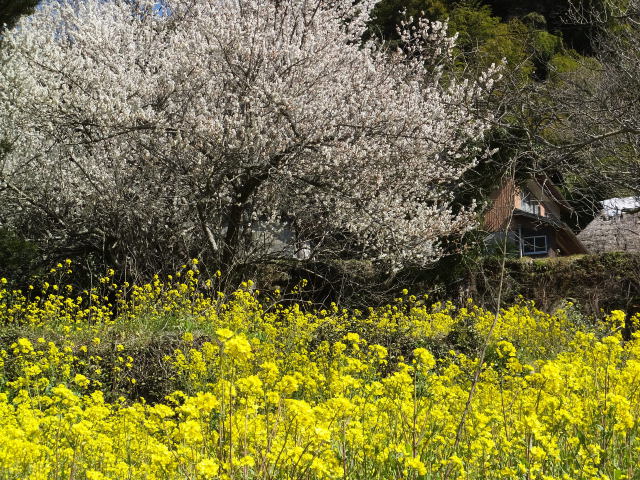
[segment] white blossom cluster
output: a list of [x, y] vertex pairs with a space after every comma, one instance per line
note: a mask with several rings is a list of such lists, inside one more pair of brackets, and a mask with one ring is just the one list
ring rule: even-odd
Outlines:
[[5, 147], [0, 156], [0, 222], [29, 230], [34, 235], [76, 241], [133, 255], [154, 252], [207, 249], [229, 259], [239, 256], [253, 221], [285, 215], [304, 227], [308, 235], [336, 232], [353, 239], [369, 255], [399, 265], [408, 262], [423, 264], [438, 257], [438, 238], [468, 229], [474, 212], [452, 209], [451, 187], [476, 160], [478, 142], [488, 128], [489, 118], [475, 106], [497, 74], [493, 69], [475, 83], [442, 78], [454, 45], [443, 24], [420, 20], [401, 26], [402, 45], [398, 52], [362, 39], [374, 0], [170, 0], [146, 4], [117, 0], [68, 0], [46, 4], [7, 33], [0, 51], [0, 139]]

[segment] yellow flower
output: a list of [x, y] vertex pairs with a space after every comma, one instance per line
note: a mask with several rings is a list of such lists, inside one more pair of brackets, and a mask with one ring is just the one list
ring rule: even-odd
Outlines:
[[192, 333], [188, 332], [185, 332], [182, 337], [183, 341], [190, 343], [194, 341], [194, 337]]
[[418, 348], [413, 351], [416, 363], [426, 370], [432, 369], [435, 365], [435, 359], [431, 353], [427, 350], [423, 348]]
[[427, 474], [427, 469], [423, 462], [418, 458], [413, 457], [409, 457], [405, 459], [405, 465], [415, 472], [421, 476]]
[[245, 455], [237, 460], [236, 462], [236, 466], [241, 467], [252, 467], [255, 465], [255, 461], [253, 457], [249, 455]]
[[105, 477], [101, 472], [94, 470], [88, 470], [85, 475], [86, 475], [87, 480], [105, 480], [109, 477]]
[[221, 328], [216, 330], [216, 334], [221, 341], [225, 341], [233, 337], [234, 333], [230, 329], [226, 328]]
[[88, 387], [90, 382], [88, 378], [85, 376], [81, 374], [76, 374], [73, 380], [75, 384], [83, 388], [84, 388]]
[[236, 360], [242, 361], [248, 359], [251, 355], [251, 346], [245, 337], [241, 336], [236, 336], [226, 342], [224, 350], [228, 355]]
[[513, 344], [507, 341], [499, 341], [496, 348], [496, 352], [500, 358], [511, 357], [516, 356], [516, 349]]
[[346, 333], [348, 334], [344, 336], [344, 339], [350, 342], [357, 343], [359, 343], [361, 340], [360, 336], [356, 333]]
[[206, 479], [210, 479], [217, 478], [219, 470], [219, 463], [214, 459], [209, 458], [200, 461], [197, 465], [196, 469], [198, 473], [202, 478]]

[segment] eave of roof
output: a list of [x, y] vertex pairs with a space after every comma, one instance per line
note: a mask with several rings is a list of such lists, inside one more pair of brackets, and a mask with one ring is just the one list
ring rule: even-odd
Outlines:
[[588, 249], [584, 245], [569, 226], [560, 220], [552, 217], [545, 217], [518, 209], [514, 209], [513, 214], [514, 217], [521, 217], [548, 225], [565, 234], [581, 253], [589, 253]]
[[558, 188], [547, 176], [543, 175], [539, 175], [535, 177], [535, 180], [541, 188], [543, 192], [547, 194], [553, 200], [568, 213], [573, 213], [575, 210], [568, 202], [564, 196]]

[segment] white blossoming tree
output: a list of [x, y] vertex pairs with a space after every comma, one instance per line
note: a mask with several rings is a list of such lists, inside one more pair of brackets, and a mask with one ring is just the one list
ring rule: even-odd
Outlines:
[[99, 251], [113, 264], [127, 262], [151, 269], [175, 256], [196, 255], [227, 264], [251, 261], [266, 253], [254, 230], [271, 220], [287, 218], [310, 249], [320, 256], [324, 243], [319, 238], [340, 238], [368, 256], [394, 264], [430, 262], [439, 255], [438, 238], [468, 229], [474, 212], [453, 207], [451, 189], [480, 154], [479, 141], [488, 127], [488, 116], [476, 106], [484, 90], [491, 87], [494, 70], [472, 83], [444, 77], [454, 43], [443, 24], [414, 21], [402, 31], [403, 46], [398, 52], [362, 39], [373, 1], [340, 0], [174, 0], [146, 5], [119, 0], [69, 0], [47, 4], [6, 34], [0, 56], [0, 222], [65, 252]]

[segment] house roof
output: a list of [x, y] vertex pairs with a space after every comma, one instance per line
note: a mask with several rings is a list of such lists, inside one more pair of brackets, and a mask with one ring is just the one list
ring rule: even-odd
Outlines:
[[535, 177], [535, 180], [541, 188], [543, 192], [567, 213], [572, 213], [574, 210], [568, 202], [557, 186], [545, 175], [539, 175]]
[[605, 200], [601, 202], [603, 209], [602, 213], [608, 217], [618, 216], [625, 212], [630, 212], [639, 208], [640, 208], [640, 197], [621, 197], [619, 198], [613, 198]]
[[559, 240], [561, 240], [568, 252], [572, 254], [580, 253], [583, 254], [589, 253], [590, 249], [581, 240], [565, 223], [558, 219], [550, 216], [545, 217], [536, 215], [519, 209], [514, 209], [513, 216], [518, 217], [525, 218], [531, 221], [552, 227], [557, 231]]
[[599, 215], [590, 222], [584, 230], [578, 234], [578, 238], [594, 253], [621, 251], [640, 252], [640, 202], [638, 197], [626, 197], [609, 199], [602, 202], [603, 208]]
[[549, 216], [542, 216], [535, 214], [516, 208], [513, 211], [514, 217], [521, 217], [526, 218], [538, 223], [551, 226], [556, 229], [565, 228], [565, 223], [556, 218]]

